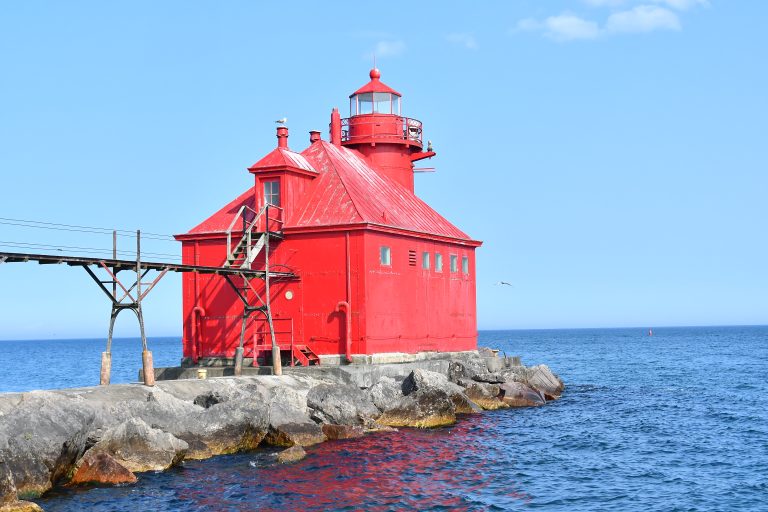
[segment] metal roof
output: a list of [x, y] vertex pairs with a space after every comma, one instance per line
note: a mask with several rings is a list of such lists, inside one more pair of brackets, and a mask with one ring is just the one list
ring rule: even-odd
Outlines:
[[397, 96], [402, 96], [400, 93], [380, 81], [380, 74], [379, 70], [375, 68], [371, 70], [369, 75], [371, 79], [369, 82], [350, 95], [350, 98], [355, 95], [365, 93], [378, 92], [391, 93]]
[[316, 226], [363, 223], [374, 224], [458, 239], [471, 240], [468, 236], [444, 218], [410, 191], [395, 181], [375, 171], [357, 151], [333, 145], [323, 140], [312, 145], [303, 153], [321, 172], [308, 197], [306, 205], [296, 222], [291, 222], [291, 227]]
[[289, 168], [290, 169], [299, 170], [308, 172], [317, 173], [313, 166], [307, 161], [305, 157], [288, 149], [278, 147], [250, 167], [249, 171], [253, 172], [266, 171]]
[[[311, 145], [300, 155], [288, 152], [301, 157], [317, 175], [309, 185], [304, 197], [304, 204], [297, 207], [295, 216], [283, 225], [284, 229], [308, 227], [329, 227], [356, 224], [366, 224], [392, 228], [477, 243], [402, 185], [373, 169], [357, 151], [320, 140]], [[190, 231], [188, 235], [224, 233], [241, 206], [246, 205], [255, 210], [255, 189], [251, 187], [243, 193]]]

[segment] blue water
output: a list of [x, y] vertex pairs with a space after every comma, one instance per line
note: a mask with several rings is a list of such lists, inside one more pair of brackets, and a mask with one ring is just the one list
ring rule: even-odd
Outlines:
[[[464, 418], [455, 427], [432, 430], [407, 430], [330, 443], [308, 449], [309, 457], [296, 465], [275, 466], [268, 450], [192, 462], [166, 473], [140, 475], [137, 486], [56, 491], [39, 501], [47, 511], [70, 510], [284, 510], [515, 510], [522, 509], [612, 511], [647, 510], [768, 510], [768, 327], [656, 328], [652, 338], [642, 329], [573, 330], [481, 332], [481, 343], [521, 355], [525, 364], [548, 363], [568, 384], [563, 399], [540, 408], [505, 410]], [[24, 366], [32, 344], [50, 359], [49, 366], [79, 367], [82, 377], [63, 372], [52, 378], [20, 369], [12, 381], [3, 376], [0, 390], [92, 384], [97, 376], [99, 343], [46, 341], [13, 346], [0, 341], [0, 349]], [[178, 340], [156, 342], [155, 360], [162, 360], [166, 349], [172, 361], [178, 361]], [[139, 350], [131, 345], [130, 360], [136, 362]], [[135, 379], [135, 369], [121, 373], [128, 380]]]

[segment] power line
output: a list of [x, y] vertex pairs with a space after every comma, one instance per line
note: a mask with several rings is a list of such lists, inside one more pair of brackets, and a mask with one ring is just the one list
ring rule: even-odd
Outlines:
[[[137, 232], [121, 229], [114, 229], [99, 227], [75, 225], [21, 219], [7, 218], [0, 217], [0, 224], [34, 228], [66, 231], [81, 232], [95, 234], [111, 234], [115, 231], [119, 236], [128, 237], [135, 237]], [[147, 232], [141, 232], [142, 238], [167, 241], [175, 241], [172, 235]]]
[[[62, 251], [66, 249], [69, 250], [75, 250], [98, 254], [105, 253], [111, 253], [112, 249], [104, 249], [89, 247], [58, 245], [52, 245], [32, 243], [11, 241], [4, 241], [0, 240], [0, 246], [34, 249], [40, 249]], [[182, 259], [179, 255], [164, 253], [147, 252], [142, 251], [141, 255], [154, 256], [163, 256], [178, 259]], [[126, 255], [136, 255], [135, 251], [116, 250], [116, 253]]]

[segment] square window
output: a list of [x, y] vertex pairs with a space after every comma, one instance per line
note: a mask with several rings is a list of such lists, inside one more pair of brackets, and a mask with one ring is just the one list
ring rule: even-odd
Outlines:
[[428, 270], [430, 267], [430, 253], [428, 252], [423, 252], [422, 255], [422, 268]]
[[270, 181], [263, 181], [264, 195], [264, 203], [276, 206], [280, 206], [280, 184], [278, 180], [274, 180]]
[[435, 253], [435, 271], [438, 272], [442, 272], [443, 263], [442, 258], [442, 254], [438, 253]]
[[386, 246], [380, 246], [380, 263], [387, 266], [391, 265], [391, 252], [390, 247]]
[[458, 256], [451, 253], [450, 258], [450, 272], [457, 272], [458, 270]]
[[462, 256], [462, 272], [465, 274], [469, 274], [469, 268], [468, 257], [466, 256]]

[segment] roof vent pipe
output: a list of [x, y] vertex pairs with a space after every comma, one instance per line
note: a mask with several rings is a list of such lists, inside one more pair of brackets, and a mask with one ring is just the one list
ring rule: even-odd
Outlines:
[[310, 144], [313, 144], [318, 141], [321, 140], [321, 132], [317, 130], [312, 130], [309, 132], [310, 138], [309, 137]]
[[333, 108], [331, 116], [330, 131], [330, 139], [332, 144], [337, 146], [341, 146], [341, 120], [338, 108]]
[[279, 126], [281, 127], [277, 127], [278, 148], [288, 149], [288, 128], [284, 126]]

